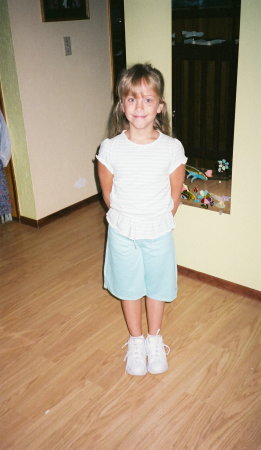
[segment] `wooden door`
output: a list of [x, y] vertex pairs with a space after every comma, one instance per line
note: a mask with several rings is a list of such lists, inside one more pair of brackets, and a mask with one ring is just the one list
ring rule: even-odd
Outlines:
[[180, 0], [173, 0], [172, 32], [173, 32], [172, 72], [173, 86], [173, 124], [174, 132], [183, 143], [186, 149], [186, 153], [189, 158], [189, 164], [197, 167], [214, 169], [218, 159], [224, 158], [232, 163], [234, 126], [238, 51], [239, 36], [240, 0], [216, 0], [211, 3], [207, 1], [188, 0], [184, 2]]
[[190, 164], [202, 167], [214, 168], [216, 160], [224, 158], [232, 163], [236, 90], [237, 70], [238, 44], [225, 42], [217, 45], [207, 46], [183, 44], [176, 44], [173, 54], [173, 105], [175, 110], [174, 125], [176, 134], [182, 141], [190, 158]]

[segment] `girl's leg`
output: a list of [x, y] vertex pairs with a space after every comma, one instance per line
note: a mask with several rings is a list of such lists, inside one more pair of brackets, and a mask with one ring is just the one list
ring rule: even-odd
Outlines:
[[128, 330], [129, 330], [130, 336], [137, 337], [142, 335], [142, 303], [141, 299], [137, 300], [122, 300], [121, 303], [124, 316]]
[[149, 297], [146, 297], [146, 309], [148, 328], [148, 334], [152, 335], [156, 335], [161, 326], [163, 318], [164, 310], [165, 303], [162, 301], [154, 300]]
[[146, 307], [148, 326], [148, 335], [146, 339], [146, 350], [148, 359], [147, 368], [148, 372], [155, 374], [159, 374], [164, 372], [168, 370], [168, 364], [166, 356], [166, 348], [169, 353], [169, 347], [164, 344], [162, 336], [158, 333], [161, 327], [163, 316], [165, 303], [162, 301], [154, 300], [148, 297], [146, 299]]

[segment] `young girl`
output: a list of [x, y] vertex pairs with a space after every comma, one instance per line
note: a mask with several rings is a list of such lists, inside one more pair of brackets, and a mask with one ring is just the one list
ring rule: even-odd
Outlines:
[[[118, 84], [118, 100], [113, 111], [113, 137], [102, 142], [98, 156], [98, 171], [104, 200], [108, 208], [107, 219], [109, 224], [104, 269], [104, 287], [122, 301], [122, 308], [130, 336], [127, 343], [128, 349], [126, 355], [126, 371], [131, 375], [144, 375], [148, 372], [155, 374], [165, 372], [168, 368], [165, 348], [169, 350], [160, 334], [165, 302], [170, 302], [177, 297], [177, 277], [175, 253], [172, 231], [175, 225], [174, 216], [178, 208], [184, 178], [186, 158], [182, 144], [176, 139], [169, 136], [169, 125], [166, 106], [164, 99], [164, 82], [162, 74], [150, 65], [136, 64], [123, 73]], [[142, 300], [145, 296], [148, 333], [146, 340], [142, 333]]]

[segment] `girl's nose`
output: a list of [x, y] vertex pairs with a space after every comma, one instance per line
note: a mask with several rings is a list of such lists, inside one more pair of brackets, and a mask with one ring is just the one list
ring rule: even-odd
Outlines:
[[143, 109], [143, 99], [142, 98], [138, 98], [137, 100], [136, 107], [137, 105], [137, 109]]

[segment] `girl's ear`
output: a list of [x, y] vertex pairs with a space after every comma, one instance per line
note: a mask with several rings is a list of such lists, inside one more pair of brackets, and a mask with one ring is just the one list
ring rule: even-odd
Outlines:
[[159, 105], [157, 109], [157, 114], [161, 113], [164, 106], [164, 103], [159, 103]]

